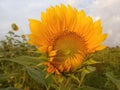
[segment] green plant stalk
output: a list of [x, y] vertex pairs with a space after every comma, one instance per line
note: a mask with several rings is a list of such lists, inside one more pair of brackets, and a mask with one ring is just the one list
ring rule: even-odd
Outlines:
[[86, 73], [82, 73], [81, 76], [78, 87], [80, 87], [81, 86], [86, 75]]
[[70, 79], [67, 79], [65, 85], [65, 87], [67, 87], [70, 81]]

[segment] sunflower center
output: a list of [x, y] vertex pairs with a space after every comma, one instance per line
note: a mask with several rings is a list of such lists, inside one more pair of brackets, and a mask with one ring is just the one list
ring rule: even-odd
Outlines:
[[66, 50], [62, 53], [65, 55], [70, 55], [72, 51], [70, 50]]
[[60, 56], [70, 57], [75, 56], [73, 55], [80, 52], [78, 51], [84, 51], [85, 48], [84, 45], [85, 47], [84, 42], [81, 37], [79, 37], [76, 33], [72, 32], [64, 32], [63, 34], [56, 38], [55, 42], [54, 49], [58, 50], [59, 57]]

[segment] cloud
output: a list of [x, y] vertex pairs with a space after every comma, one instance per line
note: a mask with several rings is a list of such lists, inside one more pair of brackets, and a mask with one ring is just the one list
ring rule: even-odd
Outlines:
[[0, 34], [0, 38], [11, 29], [10, 28], [11, 23], [16, 22], [20, 28], [20, 30], [16, 33], [22, 34], [26, 33], [30, 33], [29, 28], [29, 24], [28, 20], [29, 18], [40, 19], [40, 14], [41, 12], [47, 10], [45, 9], [51, 6], [54, 6], [62, 3], [68, 5], [68, 4], [74, 7], [75, 7], [80, 10], [83, 9], [86, 11], [87, 15], [93, 16], [94, 20], [101, 19], [102, 23], [103, 29], [104, 32], [109, 34], [108, 39], [104, 43], [110, 46], [120, 45], [120, 34], [119, 36], [120, 30], [120, 5], [120, 0], [18, 0], [20, 1], [14, 0], [0, 0], [0, 13], [1, 11], [0, 18], [0, 30], [1, 30]]
[[102, 22], [104, 32], [108, 33], [108, 38], [105, 43], [106, 44], [111, 46], [120, 45], [120, 38], [119, 40], [120, 36], [119, 34], [120, 32], [120, 24], [119, 26], [120, 22], [120, 5], [119, 7], [120, 3], [120, 0], [95, 0], [95, 2], [94, 0], [90, 6], [89, 4], [90, 11], [89, 9], [89, 14], [93, 16], [94, 18], [98, 18], [98, 19], [100, 18]]

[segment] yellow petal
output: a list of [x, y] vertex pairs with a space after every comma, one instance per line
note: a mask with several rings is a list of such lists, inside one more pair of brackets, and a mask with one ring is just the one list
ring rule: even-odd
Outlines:
[[108, 46], [100, 46], [95, 49], [97, 50], [102, 50], [106, 48]]
[[57, 50], [53, 50], [55, 51], [50, 51], [49, 54], [50, 58], [52, 56], [55, 56], [57, 54]]

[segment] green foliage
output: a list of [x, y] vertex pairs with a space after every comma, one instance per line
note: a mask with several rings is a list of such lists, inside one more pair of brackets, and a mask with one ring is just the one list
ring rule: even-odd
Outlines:
[[[24, 36], [24, 38], [20, 37], [22, 36], [16, 35], [14, 31], [10, 31], [9, 30], [8, 35], [6, 35], [6, 39], [1, 41], [0, 42], [0, 88], [2, 88], [2, 90], [20, 90], [22, 89], [27, 90], [31, 90], [29, 89], [34, 90], [32, 89], [40, 90], [38, 89], [43, 88], [42, 85], [38, 85], [32, 78], [30, 78], [27, 72], [26, 66], [27, 67], [31, 67], [35, 68], [33, 67], [42, 61], [37, 57], [41, 54], [36, 51], [37, 50], [36, 47], [27, 43], [27, 40]], [[36, 87], [31, 86], [33, 85], [36, 85]], [[32, 83], [29, 83], [30, 82]]]
[[[19, 56], [21, 57], [11, 58], [3, 58], [2, 57], [1, 62], [3, 65], [1, 65], [1, 69], [0, 69], [2, 73], [7, 73], [5, 74], [0, 74], [1, 78], [0, 76], [0, 81], [1, 85], [5, 83], [6, 83], [7, 86], [2, 85], [4, 86], [1, 87], [9, 87], [11, 86], [16, 88], [20, 88], [22, 89], [27, 87], [31, 88], [31, 90], [35, 87], [30, 87], [28, 85], [28, 84], [32, 85], [33, 84], [34, 86], [33, 82], [35, 82], [34, 79], [35, 78], [36, 78], [35, 80], [37, 81], [41, 80], [41, 78], [43, 79], [43, 74], [41, 69], [41, 72], [39, 68], [39, 71], [35, 70], [36, 67], [34, 66], [37, 65], [39, 62], [40, 64], [40, 62], [39, 58], [32, 57], [28, 56]], [[38, 85], [37, 90], [39, 90], [38, 88], [45, 87], [42, 84], [44, 83], [41, 81], [40, 86]], [[31, 84], [29, 83], [30, 80]], [[9, 74], [12, 73], [14, 74]], [[32, 77], [31, 79], [29, 78]], [[35, 84], [35, 86], [36, 85], [38, 84]], [[11, 64], [13, 65], [10, 65]]]
[[41, 83], [45, 85], [46, 85], [45, 79], [44, 75], [45, 77], [45, 73], [41, 70], [35, 70], [37, 69], [27, 67], [27, 71], [30, 76], [37, 82], [41, 84]]
[[96, 53], [89, 56], [88, 58], [93, 58], [95, 60], [102, 62], [102, 63], [94, 65], [96, 68], [96, 72], [95, 72], [88, 74], [85, 80], [84, 84], [90, 86], [104, 90], [119, 90], [116, 86], [116, 84], [111, 81], [110, 77], [106, 75], [107, 72], [111, 72], [114, 76], [115, 79], [116, 77], [119, 81], [120, 77], [120, 67], [119, 69], [120, 65], [120, 47], [117, 46], [112, 48], [107, 48], [101, 51], [97, 52]]
[[0, 47], [0, 57], [9, 58], [18, 56], [22, 55], [26, 55], [33, 56], [37, 55], [37, 56], [41, 54], [36, 52], [37, 48], [34, 46], [27, 43], [27, 38], [22, 38], [22, 36], [16, 35], [15, 32], [11, 31], [10, 32], [9, 30], [8, 35], [4, 36], [7, 38], [4, 40], [0, 41], [1, 46]]
[[110, 80], [115, 84], [118, 89], [119, 90], [120, 90], [120, 78], [119, 80], [114, 78], [115, 77], [111, 74], [113, 73], [107, 72], [106, 75], [108, 78]]
[[62, 73], [64, 74], [59, 76], [47, 73], [44, 69], [44, 66], [42, 66], [41, 62], [48, 59], [42, 54], [38, 52], [36, 47], [27, 43], [27, 38], [23, 38], [20, 36], [15, 34], [15, 31], [9, 31], [7, 36], [5, 40], [0, 41], [1, 45], [0, 46], [0, 90], [120, 90], [120, 47], [108, 48], [90, 55], [88, 57], [84, 63], [83, 62], [83, 66], [74, 71], [70, 73]]
[[9, 78], [15, 74], [0, 74], [0, 83], [1, 83], [5, 81]]
[[77, 90], [100, 90], [102, 89], [97, 89], [93, 87], [85, 86], [83, 86], [79, 88], [74, 89]]

